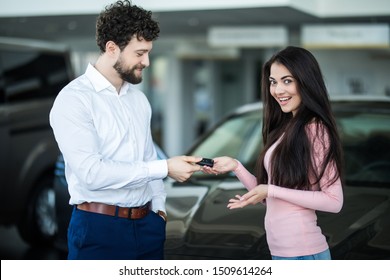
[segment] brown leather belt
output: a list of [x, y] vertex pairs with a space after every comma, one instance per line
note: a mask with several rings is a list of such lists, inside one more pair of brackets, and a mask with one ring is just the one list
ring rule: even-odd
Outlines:
[[150, 209], [150, 202], [142, 206], [138, 207], [121, 207], [113, 205], [109, 205], [101, 203], [93, 202], [87, 203], [89, 202], [84, 202], [84, 203], [77, 205], [77, 209], [90, 212], [102, 214], [111, 216], [115, 216], [128, 219], [140, 219], [145, 217], [149, 213]]

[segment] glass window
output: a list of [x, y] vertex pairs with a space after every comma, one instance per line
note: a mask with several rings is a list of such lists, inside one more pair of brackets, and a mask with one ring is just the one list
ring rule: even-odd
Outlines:
[[390, 152], [389, 148], [390, 138], [390, 114], [386, 113], [344, 112], [337, 115], [337, 120], [342, 139], [345, 159], [346, 175], [347, 183], [351, 185], [366, 185], [390, 186]]
[[1, 92], [2, 97], [0, 99], [3, 103], [5, 102], [10, 103], [29, 100], [39, 98], [43, 98], [57, 95], [60, 90], [68, 83], [69, 79], [68, 67], [66, 64], [65, 54], [50, 52], [46, 52], [30, 49], [32, 50], [1, 50], [0, 57], [1, 70], [0, 79]]
[[[347, 185], [367, 187], [373, 186], [380, 187], [390, 187], [390, 151], [389, 147], [390, 139], [390, 115], [388, 111], [372, 110], [368, 111], [363, 108], [358, 108], [343, 110], [349, 106], [345, 105], [343, 109], [336, 110], [336, 117], [340, 132], [344, 152], [345, 170], [345, 177]], [[194, 149], [191, 154], [212, 158], [220, 156], [229, 156], [240, 160], [250, 171], [254, 170], [255, 164], [261, 148], [261, 134], [262, 124], [260, 111], [253, 112], [234, 116], [226, 120], [220, 125], [198, 145]], [[205, 174], [199, 173], [194, 176], [206, 176]]]
[[[201, 155], [210, 158], [221, 156], [229, 156], [237, 159], [250, 170], [253, 170], [256, 161], [259, 154], [261, 142], [261, 116], [260, 111], [256, 111], [250, 113], [233, 117], [224, 122], [224, 123], [215, 129], [211, 135], [210, 135], [191, 152], [194, 155]], [[202, 174], [197, 174], [198, 176], [202, 176]]]

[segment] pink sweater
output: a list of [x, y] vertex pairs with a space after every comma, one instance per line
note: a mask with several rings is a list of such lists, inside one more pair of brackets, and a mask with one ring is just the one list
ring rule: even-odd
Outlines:
[[[266, 203], [265, 228], [267, 236], [267, 240], [271, 254], [275, 256], [286, 257], [302, 256], [316, 254], [328, 249], [328, 245], [326, 239], [317, 223], [316, 210], [336, 213], [341, 210], [343, 203], [343, 196], [342, 187], [340, 179], [328, 187], [326, 183], [335, 171], [335, 170], [329, 166], [320, 182], [320, 189], [312, 187], [312, 191], [307, 191], [290, 189], [268, 183], [268, 195], [266, 199]], [[249, 191], [257, 186], [256, 177], [249, 172], [240, 162], [235, 172], [237, 177]], [[320, 140], [313, 136], [314, 125], [308, 125], [308, 131], [312, 145], [315, 164], [319, 164], [323, 158], [326, 147], [324, 147]], [[269, 178], [271, 178], [270, 169], [270, 159], [273, 152], [280, 140], [279, 139], [267, 152], [264, 159], [265, 166]], [[318, 138], [328, 139], [327, 135], [323, 135]]]

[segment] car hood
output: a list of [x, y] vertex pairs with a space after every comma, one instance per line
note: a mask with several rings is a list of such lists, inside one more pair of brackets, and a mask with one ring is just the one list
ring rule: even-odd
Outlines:
[[229, 210], [227, 206], [228, 200], [238, 194], [244, 194], [246, 191], [240, 182], [228, 180], [206, 180], [196, 184], [174, 184], [167, 188], [168, 192], [166, 205], [169, 219], [167, 226], [167, 238], [165, 246], [166, 258], [171, 259], [242, 259], [251, 259], [259, 256], [258, 251], [262, 251], [261, 255], [270, 255], [265, 240], [265, 233], [263, 223], [266, 208], [262, 205], [249, 206], [242, 209]]
[[[265, 236], [264, 224], [265, 206], [261, 204], [250, 206], [240, 209], [230, 210], [226, 207], [229, 199], [238, 194], [244, 194], [246, 190], [239, 181], [227, 178], [220, 180], [205, 180], [180, 184], [171, 183], [167, 185], [167, 209], [169, 220], [167, 224], [167, 237], [165, 248], [167, 259], [271, 259]], [[390, 197], [390, 190], [346, 186], [344, 190], [344, 205], [340, 213], [330, 213], [318, 212], [318, 222], [328, 240], [333, 259], [355, 258], [390, 258]]]

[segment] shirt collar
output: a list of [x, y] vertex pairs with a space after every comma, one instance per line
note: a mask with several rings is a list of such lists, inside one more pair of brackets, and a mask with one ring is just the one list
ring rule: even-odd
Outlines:
[[96, 92], [99, 92], [106, 89], [111, 90], [115, 90], [114, 86], [91, 64], [89, 63], [87, 68], [85, 74], [90, 81]]
[[[90, 81], [96, 92], [99, 92], [103, 90], [108, 90], [113, 91], [117, 94], [115, 87], [91, 64], [89, 63], [87, 68], [85, 74]], [[127, 94], [130, 85], [128, 82], [124, 82], [121, 89], [120, 94], [121, 95]]]

